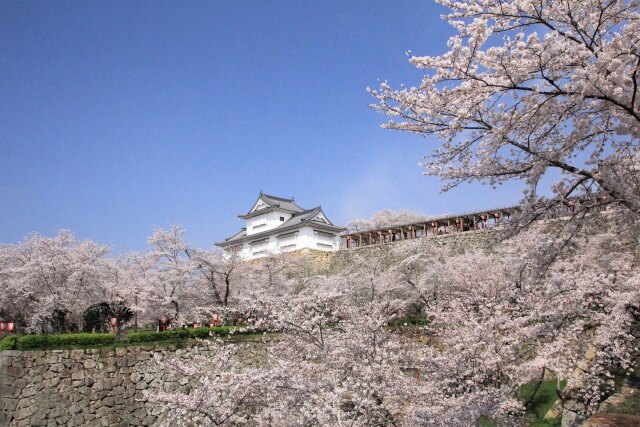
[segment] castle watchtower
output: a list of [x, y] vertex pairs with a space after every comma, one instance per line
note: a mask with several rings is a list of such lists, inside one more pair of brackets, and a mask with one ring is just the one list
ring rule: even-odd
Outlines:
[[236, 250], [242, 259], [249, 260], [259, 258], [271, 253], [279, 253], [303, 250], [336, 251], [339, 247], [339, 241], [338, 234], [347, 229], [334, 225], [327, 217], [320, 206], [310, 209], [305, 209], [296, 204], [293, 198], [288, 199], [267, 195], [261, 192], [258, 198], [248, 213], [237, 216], [246, 221], [246, 226], [237, 233], [221, 242], [215, 244], [227, 251]]

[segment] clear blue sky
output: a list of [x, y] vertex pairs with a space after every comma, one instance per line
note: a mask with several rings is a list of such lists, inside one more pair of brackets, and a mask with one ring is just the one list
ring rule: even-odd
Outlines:
[[321, 204], [331, 220], [339, 224], [384, 209], [408, 209], [427, 214], [449, 213], [513, 203], [520, 198], [515, 185], [496, 191], [480, 186], [466, 186], [440, 196], [438, 179], [423, 177], [417, 163], [428, 150], [428, 142], [418, 136], [383, 130], [379, 126], [386, 119], [367, 107], [373, 101], [365, 89], [387, 79], [393, 86], [418, 84], [421, 73], [408, 63], [407, 49], [418, 55], [444, 53], [451, 28], [438, 17], [443, 10], [428, 1], [303, 1], [131, 2], [28, 1], [0, 3], [0, 242], [16, 242], [33, 231], [49, 236], [66, 227], [79, 236], [110, 244], [115, 251], [143, 249], [154, 226], [184, 225], [188, 241], [203, 248], [236, 232], [242, 225], [236, 215], [248, 211], [260, 190], [272, 195], [293, 196], [304, 208]]

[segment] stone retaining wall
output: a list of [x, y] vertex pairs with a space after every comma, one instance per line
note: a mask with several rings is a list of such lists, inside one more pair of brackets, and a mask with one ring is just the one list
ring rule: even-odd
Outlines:
[[384, 256], [399, 245], [412, 244], [419, 245], [424, 250], [435, 249], [445, 247], [456, 253], [476, 248], [488, 247], [495, 243], [500, 230], [496, 229], [484, 229], [486, 230], [469, 231], [461, 233], [453, 233], [436, 236], [420, 237], [413, 239], [400, 240], [389, 243], [369, 245], [350, 249], [343, 249], [333, 252], [311, 251], [302, 251], [294, 256], [300, 256], [307, 261], [306, 269], [302, 266], [302, 270], [309, 275], [321, 274], [326, 275], [334, 274], [351, 264], [353, 257], [357, 254], [365, 254], [369, 256]]
[[163, 389], [188, 391], [191, 386], [187, 378], [178, 378], [172, 373], [166, 372], [151, 360], [156, 353], [163, 358], [168, 355], [180, 358], [189, 358], [195, 354], [205, 354], [209, 351], [199, 343], [182, 349], [171, 346], [130, 347], [77, 350], [28, 351], [0, 351], [0, 426], [151, 426], [158, 422], [158, 412], [144, 401], [143, 390]]

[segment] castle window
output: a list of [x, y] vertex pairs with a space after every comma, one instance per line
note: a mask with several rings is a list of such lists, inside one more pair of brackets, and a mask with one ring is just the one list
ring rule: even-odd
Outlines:
[[280, 219], [281, 222], [284, 222], [285, 220], [285, 218], [281, 216]]

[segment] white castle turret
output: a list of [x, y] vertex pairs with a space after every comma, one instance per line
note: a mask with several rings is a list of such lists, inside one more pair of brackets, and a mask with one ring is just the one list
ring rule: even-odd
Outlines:
[[236, 251], [244, 259], [254, 259], [265, 256], [270, 253], [279, 253], [303, 250], [336, 251], [339, 246], [338, 234], [347, 229], [337, 226], [330, 222], [319, 206], [312, 209], [304, 209], [297, 205], [293, 198], [289, 199], [266, 195], [260, 192], [258, 199], [248, 213], [237, 216], [246, 221], [246, 226], [237, 233], [221, 242], [215, 244], [227, 251]]

